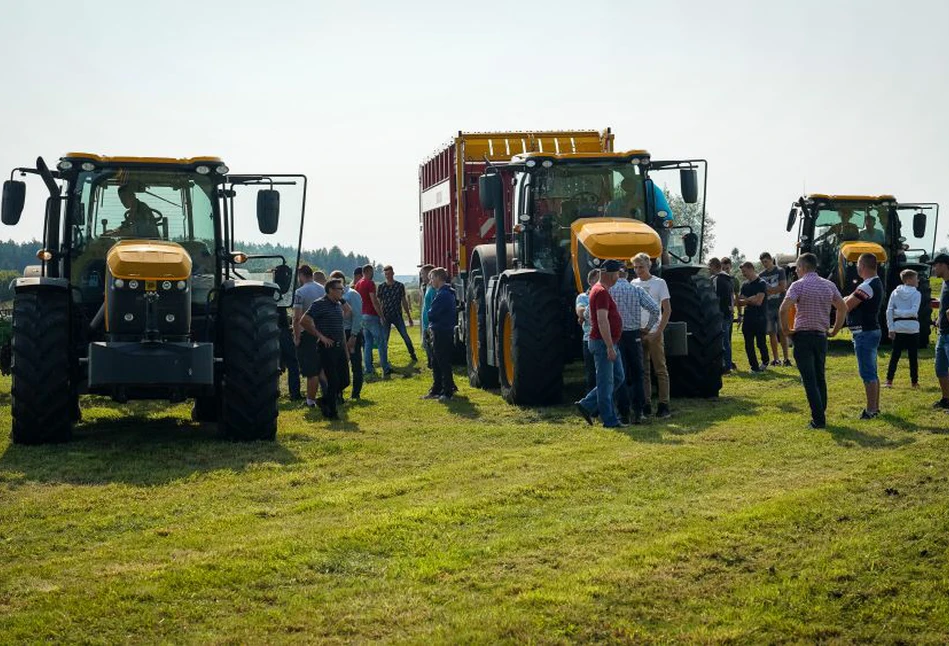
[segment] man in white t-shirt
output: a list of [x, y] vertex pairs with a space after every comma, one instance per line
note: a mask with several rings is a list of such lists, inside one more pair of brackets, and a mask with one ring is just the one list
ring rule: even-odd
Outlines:
[[[651, 275], [650, 270], [652, 260], [645, 252], [632, 257], [633, 268], [637, 277], [630, 282], [643, 288], [660, 305], [661, 313], [659, 320], [642, 338], [644, 363], [645, 415], [651, 414], [651, 371], [655, 371], [657, 377], [659, 401], [656, 413], [657, 418], [666, 418], [670, 416], [670, 382], [666, 363], [663, 334], [670, 318], [671, 310], [670, 293], [665, 280]], [[642, 317], [643, 324], [647, 324], [648, 316], [644, 311]]]

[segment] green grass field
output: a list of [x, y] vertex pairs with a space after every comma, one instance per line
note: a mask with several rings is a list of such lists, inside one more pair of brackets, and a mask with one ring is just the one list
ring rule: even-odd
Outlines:
[[[276, 443], [230, 444], [188, 421], [188, 407], [83, 399], [84, 422], [69, 445], [31, 448], [0, 443], [0, 642], [113, 643], [283, 643], [387, 641], [418, 643], [575, 642], [668, 642], [731, 643], [810, 642], [941, 643], [949, 642], [949, 440], [946, 415], [929, 407], [938, 396], [929, 352], [922, 361], [923, 391], [910, 391], [904, 364], [895, 389], [883, 392], [883, 416], [860, 422], [862, 390], [847, 344], [839, 343], [829, 364], [831, 399], [828, 430], [808, 431], [803, 392], [794, 369], [780, 368], [759, 376], [744, 371], [727, 378], [720, 400], [673, 402], [674, 418], [619, 432], [585, 425], [569, 406], [531, 411], [505, 405], [496, 393], [472, 390], [458, 373], [460, 396], [449, 405], [419, 400], [429, 384], [427, 372], [367, 384], [362, 402], [346, 406], [342, 420], [330, 423], [285, 401]], [[9, 379], [2, 381], [2, 428], [9, 428]], [[406, 365], [406, 356], [393, 338], [396, 365]], [[579, 394], [574, 365], [571, 397]]]

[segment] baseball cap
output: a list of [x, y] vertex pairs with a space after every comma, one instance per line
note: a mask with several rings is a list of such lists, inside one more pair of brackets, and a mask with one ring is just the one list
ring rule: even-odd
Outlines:
[[926, 264], [933, 265], [940, 263], [949, 265], [949, 254], [943, 253], [939, 253], [930, 261]]
[[600, 267], [600, 270], [604, 272], [619, 272], [623, 265], [617, 260], [610, 259], [603, 262]]

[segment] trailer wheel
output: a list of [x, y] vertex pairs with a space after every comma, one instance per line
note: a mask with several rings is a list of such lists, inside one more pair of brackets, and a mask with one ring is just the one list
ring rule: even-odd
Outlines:
[[222, 304], [223, 371], [221, 393], [220, 423], [225, 437], [236, 441], [274, 440], [277, 432], [280, 351], [277, 307], [272, 294], [259, 292], [243, 293], [239, 291], [224, 294]]
[[16, 294], [14, 301], [12, 348], [12, 442], [30, 445], [65, 442], [71, 439], [73, 422], [78, 416], [78, 396], [74, 387], [70, 382], [69, 313], [69, 294], [62, 291], [39, 291]]
[[472, 387], [481, 388], [495, 388], [498, 384], [498, 373], [497, 368], [488, 364], [487, 347], [487, 333], [485, 292], [483, 280], [479, 273], [474, 273], [468, 285], [465, 308], [466, 312], [466, 360], [469, 383]]
[[554, 286], [533, 281], [511, 280], [504, 286], [499, 303], [497, 338], [499, 372], [502, 397], [510, 403], [518, 405], [549, 405], [560, 403], [563, 387], [563, 335], [560, 299]]
[[722, 315], [718, 308], [718, 301], [708, 277], [697, 275], [688, 276], [672, 272], [666, 279], [670, 291], [671, 321], [686, 322], [688, 334], [688, 354], [684, 356], [671, 356], [667, 358], [671, 395], [675, 397], [717, 397], [722, 386], [723, 349]]

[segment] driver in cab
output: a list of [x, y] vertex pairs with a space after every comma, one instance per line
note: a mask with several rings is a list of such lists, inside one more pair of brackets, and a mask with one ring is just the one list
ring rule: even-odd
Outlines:
[[155, 238], [160, 237], [158, 226], [151, 208], [136, 197], [136, 191], [132, 185], [126, 184], [119, 187], [117, 193], [122, 204], [126, 209], [122, 224], [118, 227], [105, 233], [105, 235], [120, 237], [132, 237]]
[[856, 225], [851, 222], [853, 214], [851, 209], [842, 208], [839, 213], [840, 222], [831, 226], [822, 234], [815, 239], [815, 243], [833, 237], [837, 245], [846, 241], [855, 241], [859, 239], [859, 231]]
[[873, 215], [867, 215], [865, 219], [865, 228], [860, 231], [859, 235], [859, 239], [863, 241], [876, 243], [882, 246], [885, 244], [885, 236], [883, 231], [875, 227], [876, 219]]

